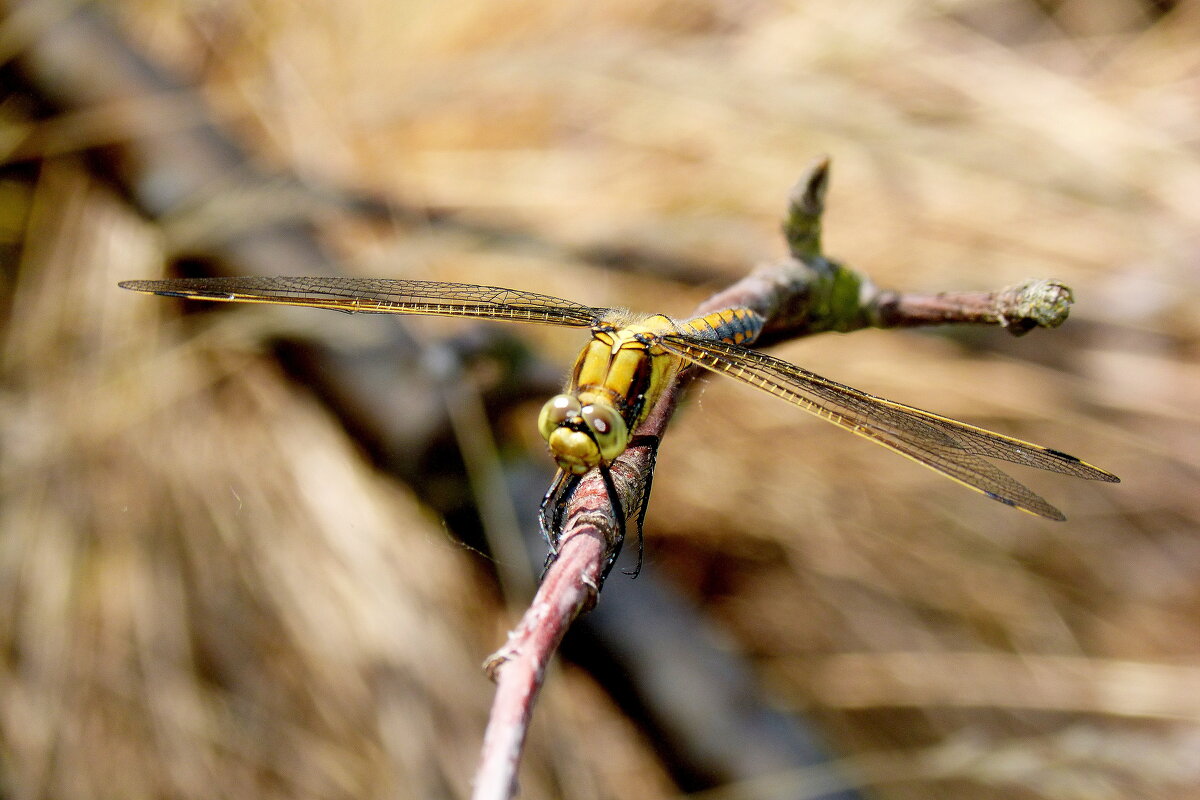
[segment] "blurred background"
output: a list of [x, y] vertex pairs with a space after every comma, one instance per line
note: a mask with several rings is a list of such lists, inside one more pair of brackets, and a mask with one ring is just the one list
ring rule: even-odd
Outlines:
[[1141, 0], [952, 0], [492, 2], [48, 1], [3, 3], [0, 201], [3, 391], [0, 397], [0, 796], [15, 798], [455, 798], [467, 796], [492, 690], [479, 668], [533, 593], [522, 543], [552, 472], [534, 421], [584, 340], [580, 331], [258, 308], [197, 308], [117, 290], [117, 280], [180, 274], [344, 274], [479, 282], [676, 315], [786, 249], [778, 230], [790, 186], [820, 154], [833, 158], [824, 249], [882, 286], [919, 292], [999, 288], [1033, 276], [1064, 280], [1078, 300], [1066, 327], [1015, 338], [996, 328], [864, 332], [786, 343], [772, 352], [842, 383], [1076, 454], [1123, 477], [1119, 487], [1013, 470], [1070, 518], [1058, 524], [1015, 512], [764, 395], [718, 379], [697, 385], [663, 443], [646, 529], [647, 564], [637, 582], [612, 574], [597, 610], [580, 622], [538, 705], [521, 777], [523, 797], [1040, 798], [1200, 798], [1200, 119], [1200, 3]]

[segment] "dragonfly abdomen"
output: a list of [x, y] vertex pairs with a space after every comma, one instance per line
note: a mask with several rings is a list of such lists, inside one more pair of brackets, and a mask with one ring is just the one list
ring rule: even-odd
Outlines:
[[693, 335], [703, 339], [717, 340], [732, 344], [743, 345], [754, 341], [762, 329], [764, 322], [763, 317], [750, 309], [742, 308], [720, 310], [679, 324], [680, 332]]

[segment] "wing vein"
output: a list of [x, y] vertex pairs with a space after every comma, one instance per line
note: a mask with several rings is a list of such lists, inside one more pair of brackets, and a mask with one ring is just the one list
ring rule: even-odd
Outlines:
[[586, 327], [591, 325], [608, 311], [554, 297], [525, 291], [471, 284], [413, 280], [346, 277], [222, 277], [127, 281], [119, 284], [124, 288], [140, 292], [222, 302], [260, 303], [325, 308], [352, 313], [380, 313], [440, 315]]

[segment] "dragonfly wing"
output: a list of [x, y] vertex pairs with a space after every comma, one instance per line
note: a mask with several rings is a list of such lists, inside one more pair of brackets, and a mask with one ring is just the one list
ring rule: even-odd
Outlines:
[[555, 297], [517, 290], [471, 284], [429, 281], [343, 277], [219, 277], [124, 281], [119, 284], [122, 288], [145, 293], [222, 302], [260, 303], [325, 308], [352, 313], [382, 313], [436, 315], [507, 320], [581, 327], [590, 326], [607, 312]]
[[896, 451], [994, 499], [1050, 519], [1064, 519], [1062, 513], [1026, 487], [983, 459], [994, 458], [1087, 479], [1117, 482], [1116, 476], [1064, 453], [996, 433], [875, 396], [822, 377], [780, 359], [728, 343], [700, 339], [682, 334], [665, 334], [659, 342], [667, 350], [704, 368], [729, 376], [788, 401], [820, 417]]

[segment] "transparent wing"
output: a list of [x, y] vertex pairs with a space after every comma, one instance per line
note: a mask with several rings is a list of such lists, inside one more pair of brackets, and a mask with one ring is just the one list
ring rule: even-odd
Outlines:
[[222, 277], [210, 278], [123, 281], [118, 285], [129, 290], [160, 295], [223, 302], [259, 303], [325, 308], [351, 313], [382, 313], [436, 315], [509, 320], [580, 327], [589, 326], [608, 311], [549, 296], [516, 290], [463, 283], [346, 277]]
[[790, 402], [822, 418], [894, 450], [996, 500], [1046, 518], [1063, 520], [1063, 514], [1035, 493], [983, 459], [993, 458], [1091, 480], [1119, 482], [1117, 477], [1065, 453], [1006, 436], [874, 396], [830, 380], [776, 358], [724, 342], [704, 340], [681, 334], [665, 334], [659, 339], [662, 348], [707, 369], [727, 375]]

